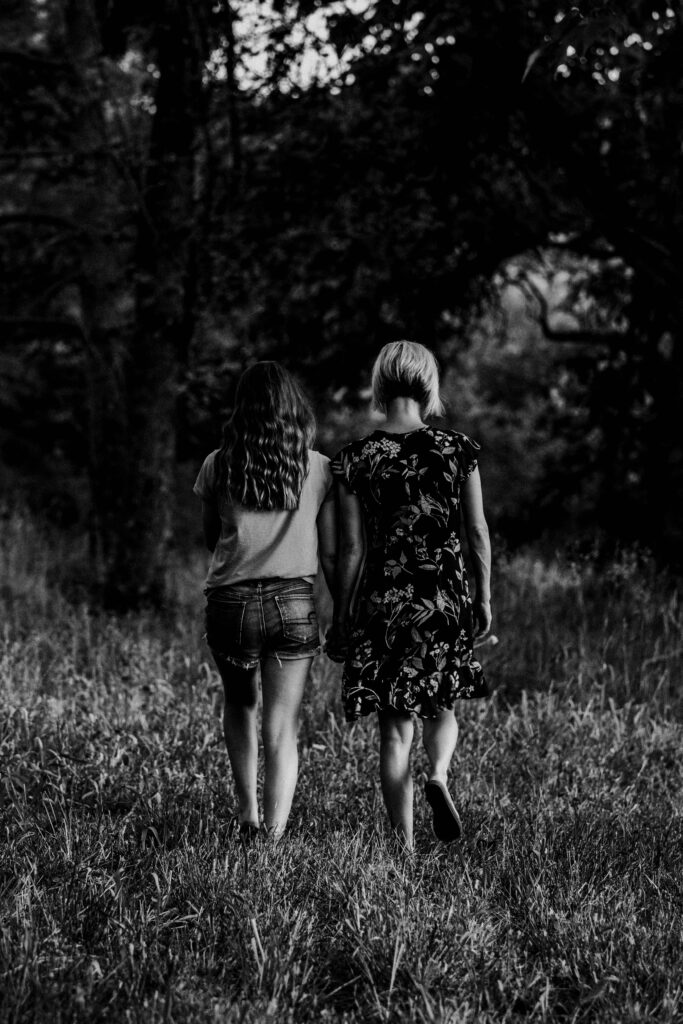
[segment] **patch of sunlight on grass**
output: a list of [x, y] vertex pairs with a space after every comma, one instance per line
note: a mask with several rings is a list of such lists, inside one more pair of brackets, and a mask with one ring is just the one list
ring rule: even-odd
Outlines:
[[520, 587], [528, 587], [533, 590], [535, 594], [542, 598], [550, 591], [557, 591], [562, 592], [576, 590], [581, 587], [581, 576], [575, 564], [563, 564], [558, 560], [546, 561], [528, 552], [512, 556], [505, 566], [505, 574]]

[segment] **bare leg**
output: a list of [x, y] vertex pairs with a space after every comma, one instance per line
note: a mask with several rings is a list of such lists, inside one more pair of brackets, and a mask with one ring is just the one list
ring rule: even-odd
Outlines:
[[265, 759], [264, 802], [264, 821], [269, 834], [277, 838], [284, 832], [290, 812], [298, 775], [298, 748], [297, 741], [300, 709], [312, 659], [308, 658], [279, 662], [271, 657], [264, 660], [262, 668], [263, 714], [262, 729]]
[[425, 795], [433, 813], [433, 829], [437, 838], [445, 842], [451, 842], [461, 837], [462, 829], [461, 821], [447, 787], [447, 775], [458, 737], [458, 727], [453, 710], [444, 709], [440, 711], [435, 719], [425, 720], [423, 724], [423, 741], [432, 769], [429, 779], [425, 787]]
[[410, 715], [393, 711], [380, 711], [378, 715], [380, 734], [380, 779], [383, 796], [392, 828], [403, 838], [407, 846], [412, 849], [413, 841], [413, 782], [410, 767], [410, 753], [414, 730], [414, 724]]
[[424, 747], [431, 764], [430, 780], [437, 780], [446, 783], [448, 770], [456, 747], [458, 736], [458, 728], [453, 709], [442, 709], [434, 719], [425, 719], [423, 723], [423, 741]]
[[215, 659], [223, 682], [225, 698], [223, 725], [225, 741], [232, 769], [238, 805], [238, 818], [240, 823], [248, 823], [258, 826], [259, 822], [257, 795], [258, 739], [257, 728], [258, 698], [257, 669], [241, 669], [222, 660]]

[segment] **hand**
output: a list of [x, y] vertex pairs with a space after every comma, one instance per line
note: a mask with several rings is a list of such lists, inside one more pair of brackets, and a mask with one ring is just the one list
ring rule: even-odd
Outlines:
[[475, 629], [475, 638], [480, 638], [486, 635], [489, 631], [491, 627], [492, 619], [491, 605], [489, 600], [485, 600], [476, 599], [473, 603], [473, 609]]
[[349, 625], [345, 622], [333, 621], [325, 636], [324, 650], [328, 657], [333, 661], [343, 663], [345, 660], [348, 647], [349, 637]]
[[335, 641], [347, 643], [351, 628], [350, 618], [347, 616], [343, 618], [333, 617], [332, 622], [328, 631], [328, 635], [334, 637]]

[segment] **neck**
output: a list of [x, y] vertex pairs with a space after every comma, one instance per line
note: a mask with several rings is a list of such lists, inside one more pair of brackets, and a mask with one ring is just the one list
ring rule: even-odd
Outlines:
[[425, 426], [421, 417], [419, 404], [415, 399], [404, 397], [399, 397], [392, 400], [387, 407], [385, 429], [396, 432], [405, 432]]

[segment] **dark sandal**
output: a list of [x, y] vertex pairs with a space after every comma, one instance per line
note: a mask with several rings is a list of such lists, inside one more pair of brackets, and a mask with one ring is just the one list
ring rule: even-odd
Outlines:
[[239, 822], [239, 817], [235, 814], [231, 818], [228, 824], [228, 836], [232, 837], [233, 832], [237, 829], [239, 839], [244, 845], [249, 844], [261, 834], [261, 830], [259, 826], [249, 822]]
[[239, 833], [241, 841], [246, 845], [250, 844], [260, 836], [261, 830], [259, 826], [248, 822], [242, 822], [239, 827]]
[[433, 811], [433, 830], [436, 837], [443, 842], [452, 842], [459, 839], [462, 834], [462, 827], [459, 815], [445, 785], [437, 780], [430, 780], [425, 785], [425, 796]]

